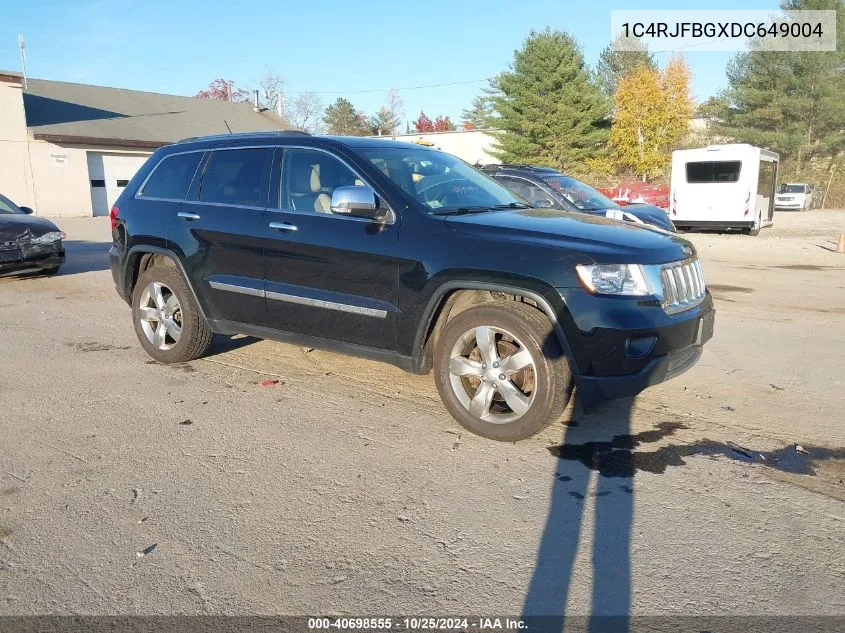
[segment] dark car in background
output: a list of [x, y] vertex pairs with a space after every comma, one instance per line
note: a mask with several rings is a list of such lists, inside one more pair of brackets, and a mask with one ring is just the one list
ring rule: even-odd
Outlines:
[[55, 224], [46, 218], [33, 216], [31, 208], [18, 206], [8, 198], [0, 194], [0, 275], [36, 272], [49, 275], [56, 273], [65, 260], [65, 253], [63, 242], [65, 235]]
[[666, 211], [656, 206], [644, 204], [630, 204], [623, 207], [595, 189], [572, 177], [564, 175], [552, 168], [524, 165], [502, 164], [481, 166], [482, 171], [500, 182], [535, 207], [558, 209], [608, 217], [619, 220], [625, 220], [648, 225], [672, 232], [676, 230]]
[[526, 438], [560, 417], [576, 385], [582, 404], [633, 394], [693, 367], [713, 332], [714, 308], [694, 246], [679, 236], [626, 222], [550, 208], [532, 208], [505, 187], [454, 156], [438, 150], [377, 138], [310, 136], [299, 132], [224, 135], [188, 140], [158, 149], [124, 189], [111, 213], [113, 245], [108, 253], [117, 292], [129, 305], [138, 340], [151, 357], [166, 364], [196, 360], [209, 349], [213, 334], [242, 334], [308, 345], [392, 363], [407, 371], [433, 375], [443, 403], [459, 423], [478, 435], [508, 442]]

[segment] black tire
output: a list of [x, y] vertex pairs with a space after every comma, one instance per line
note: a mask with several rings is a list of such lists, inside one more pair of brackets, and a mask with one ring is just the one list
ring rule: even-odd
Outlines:
[[[542, 312], [526, 304], [514, 302], [503, 302], [495, 304], [486, 304], [466, 310], [448, 321], [439, 336], [434, 351], [434, 372], [437, 389], [447, 410], [462, 426], [475, 434], [494, 440], [512, 442], [528, 438], [559, 418], [569, 401], [572, 391], [572, 377], [570, 369], [550, 322]], [[498, 328], [513, 334], [521, 346], [529, 352], [534, 362], [533, 399], [527, 411], [516, 420], [504, 423], [489, 422], [473, 415], [456, 395], [450, 372], [450, 361], [453, 348], [467, 332], [481, 326]]]
[[[186, 282], [175, 266], [164, 265], [147, 269], [139, 277], [134, 288], [132, 298], [132, 316], [136, 334], [142, 346], [151, 357], [162, 363], [182, 363], [197, 359], [206, 353], [212, 342], [213, 334], [199, 311]], [[181, 311], [181, 337], [170, 349], [164, 350], [158, 348], [148, 339], [141, 324], [140, 311], [141, 298], [145, 288], [152, 282], [158, 282], [167, 287], [178, 300]]]

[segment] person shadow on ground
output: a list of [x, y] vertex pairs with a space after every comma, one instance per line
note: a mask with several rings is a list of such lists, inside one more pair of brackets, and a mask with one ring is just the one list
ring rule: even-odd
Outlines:
[[[549, 510], [537, 555], [535, 567], [523, 604], [523, 617], [531, 631], [562, 631], [574, 621], [567, 622], [566, 616], [579, 544], [591, 549], [592, 586], [589, 618], [580, 622], [583, 626], [573, 627], [578, 630], [623, 632], [628, 630], [631, 601], [631, 575], [630, 548], [634, 503], [634, 456], [631, 450], [637, 443], [631, 435], [631, 412], [634, 399], [630, 398], [606, 403], [585, 415], [576, 392], [571, 417], [565, 424], [561, 444], [548, 449], [558, 460], [551, 480], [552, 491]], [[591, 542], [581, 538], [583, 522], [589, 511], [593, 512], [593, 532]]]

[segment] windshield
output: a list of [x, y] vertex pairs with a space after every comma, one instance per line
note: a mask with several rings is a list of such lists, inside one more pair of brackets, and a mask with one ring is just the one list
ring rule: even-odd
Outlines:
[[806, 185], [800, 184], [783, 184], [780, 189], [780, 193], [806, 193]]
[[467, 209], [483, 210], [503, 206], [528, 206], [506, 188], [454, 156], [437, 150], [387, 147], [381, 148], [373, 147], [357, 150], [394, 183], [432, 212], [446, 212]]
[[619, 208], [618, 204], [584, 183], [576, 179], [562, 175], [545, 177], [541, 179], [579, 210], [588, 210], [611, 209]]
[[10, 200], [4, 196], [0, 195], [0, 214], [22, 214], [22, 211]]

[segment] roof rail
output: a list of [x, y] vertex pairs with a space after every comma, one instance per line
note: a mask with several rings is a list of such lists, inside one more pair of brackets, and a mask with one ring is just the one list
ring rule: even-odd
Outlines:
[[553, 169], [547, 167], [527, 164], [507, 163], [501, 163], [497, 164], [486, 164], [481, 167], [484, 168], [519, 168], [542, 169]]
[[311, 136], [308, 132], [297, 130], [280, 130], [278, 131], [254, 132], [247, 132], [207, 135], [190, 137], [179, 140], [177, 143], [184, 143], [197, 141], [216, 140], [230, 140], [242, 138], [270, 137], [277, 136]]

